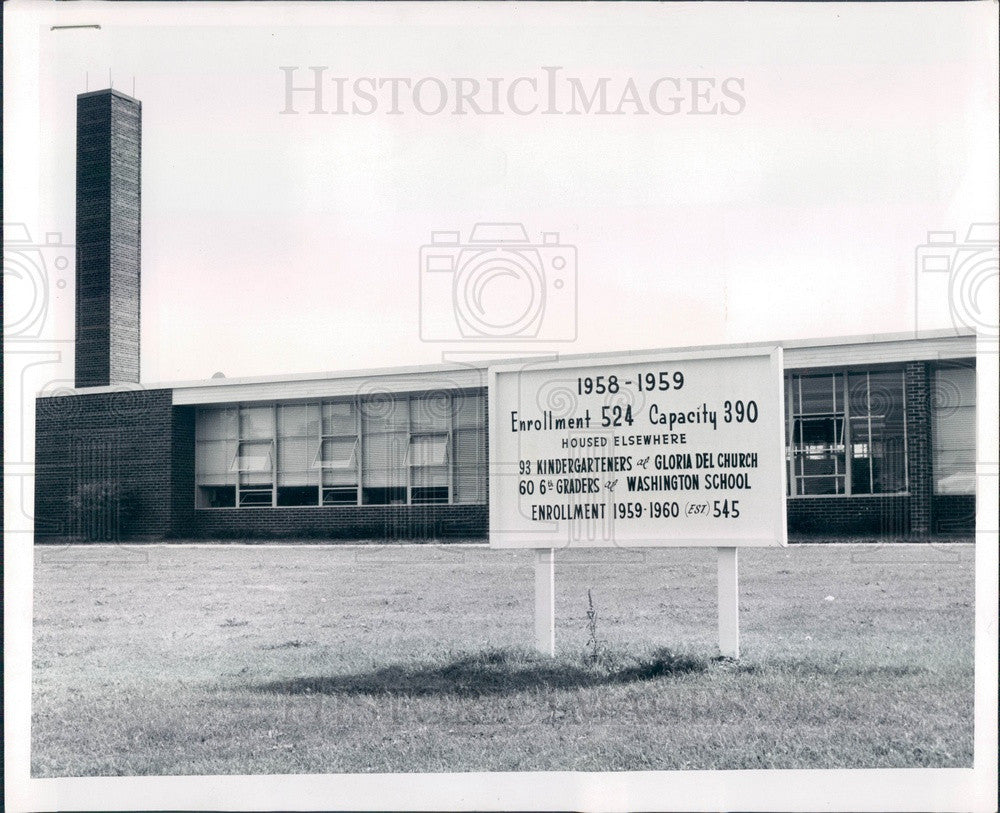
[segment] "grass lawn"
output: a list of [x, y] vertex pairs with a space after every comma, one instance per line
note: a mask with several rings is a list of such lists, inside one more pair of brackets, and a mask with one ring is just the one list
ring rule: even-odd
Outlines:
[[[742, 659], [737, 663], [716, 661], [715, 550], [581, 551], [556, 555], [557, 658], [551, 660], [532, 655], [533, 572], [531, 553], [448, 546], [139, 546], [40, 547], [36, 548], [31, 769], [38, 776], [379, 772], [806, 768], [971, 767], [973, 745], [973, 550], [972, 546], [805, 546], [740, 551]], [[599, 659], [588, 657], [587, 588], [594, 598]]]

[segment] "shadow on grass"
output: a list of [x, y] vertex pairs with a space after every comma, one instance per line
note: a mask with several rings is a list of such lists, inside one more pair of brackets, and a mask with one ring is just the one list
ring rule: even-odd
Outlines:
[[659, 649], [646, 659], [608, 653], [594, 663], [587, 659], [549, 658], [519, 650], [488, 650], [483, 652], [458, 657], [447, 662], [414, 665], [394, 664], [365, 673], [299, 678], [267, 682], [253, 687], [256, 691], [285, 694], [321, 694], [418, 696], [447, 695], [470, 697], [513, 694], [539, 688], [556, 689], [574, 689], [644, 681], [707, 670], [707, 661]]

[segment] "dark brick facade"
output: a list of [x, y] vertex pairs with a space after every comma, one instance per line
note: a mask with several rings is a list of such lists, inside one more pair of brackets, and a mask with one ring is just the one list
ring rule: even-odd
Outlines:
[[486, 539], [488, 524], [488, 506], [483, 504], [461, 504], [456, 505], [308, 507], [217, 509], [195, 511], [191, 536], [198, 538], [308, 539], [313, 538], [351, 540], [441, 539], [445, 538]]
[[932, 499], [932, 533], [942, 535], [972, 535], [975, 531], [976, 497], [972, 495], [935, 495]]
[[863, 497], [815, 497], [787, 499], [788, 534], [867, 535], [891, 537], [910, 534], [910, 498], [903, 496], [867, 496]]
[[141, 103], [116, 91], [107, 90], [79, 95], [77, 100], [76, 261], [76, 383], [77, 387], [104, 386], [117, 383], [138, 383], [139, 377], [140, 236], [141, 222]]
[[[171, 390], [157, 389], [40, 398], [36, 399], [36, 460], [35, 499], [36, 533], [41, 536], [111, 540], [134, 538], [162, 538], [172, 535], [174, 487], [171, 474], [174, 436], [182, 436], [183, 413], [173, 411]], [[102, 489], [106, 496], [91, 492]]]

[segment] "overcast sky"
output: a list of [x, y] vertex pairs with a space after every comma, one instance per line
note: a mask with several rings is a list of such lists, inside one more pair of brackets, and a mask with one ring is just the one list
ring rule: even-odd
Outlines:
[[[37, 104], [40, 137], [22, 153], [38, 171], [19, 170], [6, 218], [27, 221], [33, 232], [74, 232], [75, 94], [113, 85], [143, 101], [142, 212], [143, 381], [284, 373], [433, 362], [449, 351], [542, 349], [575, 352], [913, 330], [951, 324], [942, 281], [915, 268], [915, 251], [932, 229], [965, 232], [970, 223], [997, 218], [995, 7], [971, 3], [950, 5], [709, 5], [449, 7], [330, 5], [297, 16], [246, 12], [246, 25], [220, 25], [217, 9], [144, 7], [141, 17], [115, 5], [58, 4], [59, 24], [100, 23], [101, 29], [39, 30]], [[577, 251], [557, 290], [546, 280], [542, 335], [577, 338], [567, 343], [428, 342], [420, 333], [456, 333], [445, 286], [433, 287], [419, 258], [433, 231], [459, 231], [463, 242], [478, 221], [521, 222], [535, 243], [548, 231]], [[287, 115], [283, 66], [298, 66], [294, 81], [310, 83], [309, 66], [326, 66], [323, 104], [334, 108], [334, 77], [363, 77], [441, 80], [452, 97], [439, 115], [421, 114], [403, 84], [399, 114], [392, 114], [384, 85], [373, 114], [313, 115], [310, 93], [293, 95], [297, 115]], [[560, 105], [570, 108], [573, 77], [588, 92], [607, 76], [608, 106], [621, 115], [543, 115], [545, 67], [559, 66]], [[499, 81], [500, 115], [453, 115], [455, 77]], [[72, 338], [73, 274], [52, 272], [49, 336]], [[498, 277], [485, 286], [485, 309], [516, 308], [517, 280]], [[649, 109], [649, 89], [662, 76], [681, 84], [659, 86], [661, 107], [680, 107], [672, 116]], [[541, 109], [522, 116], [507, 107], [509, 83], [522, 75], [538, 82], [517, 85], [513, 105]], [[711, 79], [707, 98], [692, 101], [690, 78]], [[618, 104], [631, 78], [640, 101]], [[437, 83], [430, 81], [420, 103], [433, 108]], [[722, 103], [715, 115], [689, 112]]]

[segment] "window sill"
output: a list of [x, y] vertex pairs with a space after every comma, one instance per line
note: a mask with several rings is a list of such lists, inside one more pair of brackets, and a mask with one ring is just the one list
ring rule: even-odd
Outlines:
[[912, 496], [910, 492], [906, 491], [902, 492], [893, 492], [870, 494], [830, 494], [800, 495], [786, 495], [787, 500], [837, 499], [857, 499], [876, 498], [899, 497], [908, 497]]

